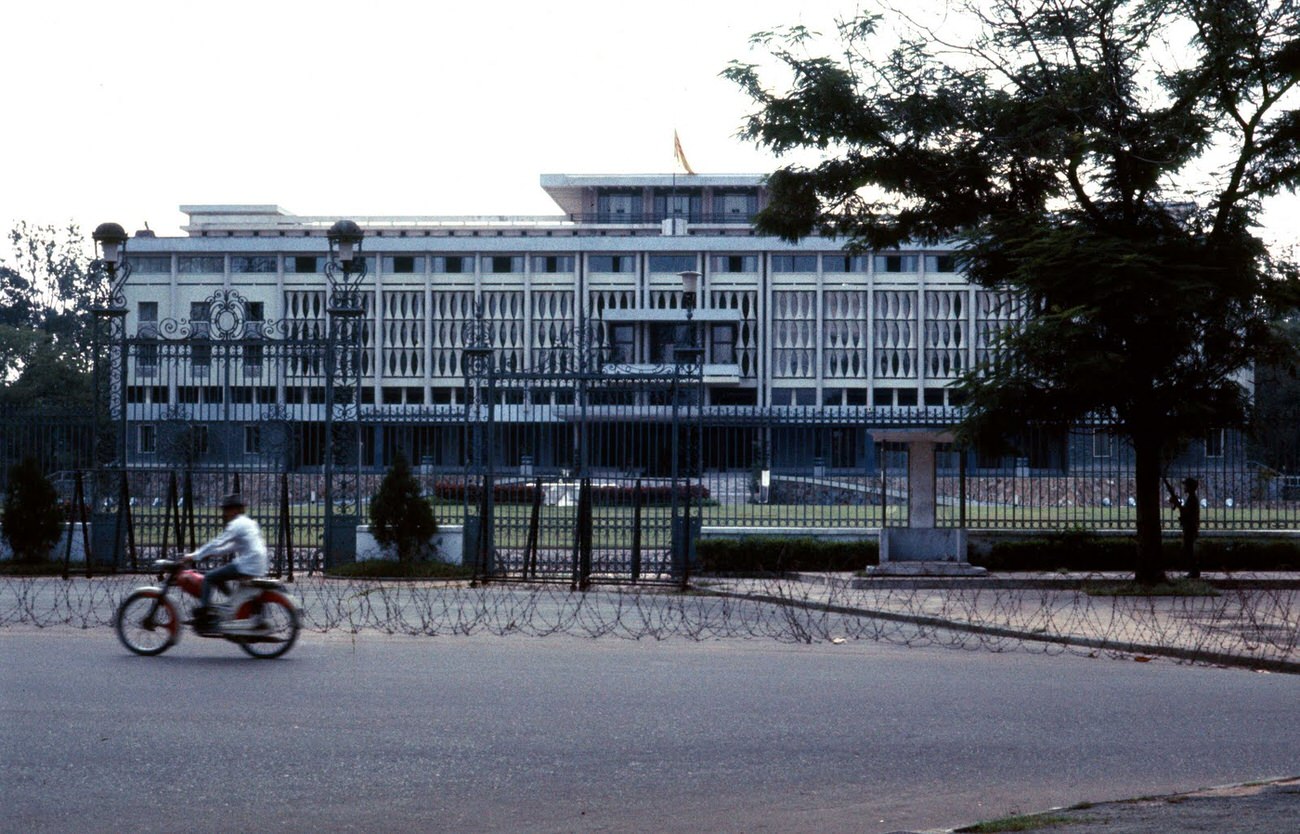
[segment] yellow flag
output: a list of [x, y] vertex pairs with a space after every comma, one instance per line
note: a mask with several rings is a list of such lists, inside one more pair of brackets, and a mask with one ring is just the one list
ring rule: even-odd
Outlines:
[[681, 143], [676, 130], [674, 130], [674, 153], [676, 160], [686, 172], [688, 174], [694, 175], [695, 173], [691, 167], [684, 154]]

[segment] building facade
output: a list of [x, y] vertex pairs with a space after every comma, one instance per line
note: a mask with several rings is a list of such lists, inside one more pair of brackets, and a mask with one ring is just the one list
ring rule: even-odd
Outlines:
[[[835, 241], [813, 238], [794, 244], [758, 234], [751, 221], [768, 197], [757, 175], [543, 175], [540, 182], [560, 211], [545, 217], [356, 217], [365, 233], [359, 407], [375, 430], [364, 439], [366, 465], [380, 464], [399, 450], [415, 460], [451, 467], [465, 458], [464, 441], [450, 426], [468, 398], [464, 352], [471, 332], [484, 332], [503, 366], [527, 372], [549, 352], [593, 339], [611, 372], [668, 363], [686, 343], [703, 350], [704, 410], [740, 426], [747, 416], [825, 428], [788, 444], [790, 456], [837, 468], [871, 468], [880, 458], [869, 437], [872, 424], [953, 418], [956, 378], [988, 355], [995, 333], [1015, 317], [1010, 296], [971, 285], [955, 268], [952, 248], [919, 246], [849, 255]], [[184, 237], [165, 238], [143, 233], [131, 238], [126, 332], [139, 343], [130, 358], [126, 396], [132, 462], [167, 464], [178, 414], [187, 425], [186, 454], [258, 457], [275, 445], [272, 415], [299, 428], [291, 465], [318, 463], [324, 398], [322, 368], [306, 356], [280, 357], [272, 363], [259, 337], [324, 335], [327, 327], [326, 231], [337, 218], [296, 216], [271, 205], [190, 205]], [[1025, 451], [1027, 466], [1068, 468], [1076, 457], [1115, 453], [1105, 438], [1043, 441]], [[756, 436], [721, 426], [706, 444], [706, 467], [747, 468]], [[214, 337], [213, 354], [191, 345], [177, 362], [158, 362], [176, 333]], [[528, 411], [507, 419], [546, 422], [546, 406], [562, 406], [563, 391], [529, 393]], [[535, 451], [524, 442], [497, 450], [506, 466]], [[685, 294], [682, 273], [699, 273], [697, 294]], [[240, 342], [222, 355], [218, 330]], [[783, 453], [769, 444], [766, 463], [778, 466]]]

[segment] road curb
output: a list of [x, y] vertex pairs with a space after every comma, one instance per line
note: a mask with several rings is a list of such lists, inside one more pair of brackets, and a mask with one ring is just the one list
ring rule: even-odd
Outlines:
[[1300, 675], [1300, 661], [1293, 661], [1253, 658], [1229, 653], [1092, 638], [1075, 635], [1055, 635], [1001, 626], [980, 625], [925, 615], [906, 614], [884, 610], [837, 605], [774, 595], [703, 589], [703, 593], [721, 597], [741, 599], [809, 610], [941, 628], [952, 631], [1066, 646], [1073, 646], [1140, 656], [1155, 656], [1195, 663]]

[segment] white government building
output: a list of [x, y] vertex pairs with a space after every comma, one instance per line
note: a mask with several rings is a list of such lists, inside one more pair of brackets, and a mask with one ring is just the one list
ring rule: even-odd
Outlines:
[[[540, 182], [562, 213], [537, 217], [359, 217], [369, 272], [362, 289], [366, 307], [364, 402], [382, 406], [455, 404], [462, 395], [461, 336], [480, 299], [497, 347], [526, 369], [533, 350], [550, 348], [584, 323], [603, 323], [604, 338], [621, 362], [668, 362], [685, 320], [682, 272], [700, 273], [694, 329], [703, 348], [709, 406], [940, 406], [952, 404], [948, 385], [987, 350], [988, 336], [1007, 321], [1005, 297], [970, 285], [954, 270], [950, 249], [913, 247], [867, 255], [846, 255], [835, 242], [813, 238], [794, 245], [757, 234], [750, 221], [767, 197], [760, 175], [544, 175]], [[161, 238], [139, 233], [129, 241], [128, 334], [147, 335], [162, 321], [206, 318], [205, 304], [217, 289], [234, 290], [248, 302], [249, 319], [319, 321], [324, 318], [326, 231], [337, 218], [297, 216], [272, 205], [188, 205], [184, 238]], [[133, 400], [149, 399], [146, 390], [134, 392]]]

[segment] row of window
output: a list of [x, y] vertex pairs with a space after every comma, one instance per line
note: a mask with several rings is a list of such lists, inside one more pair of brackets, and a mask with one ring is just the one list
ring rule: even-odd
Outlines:
[[[872, 267], [876, 273], [916, 273], [923, 262], [926, 272], [949, 273], [957, 271], [955, 257], [949, 254], [878, 254], [874, 256], [827, 254], [772, 255], [772, 271], [780, 273], [816, 273], [820, 259], [824, 271], [830, 273], [865, 273]], [[753, 273], [759, 270], [760, 256], [754, 253], [710, 255], [707, 262], [714, 273]], [[673, 273], [696, 270], [699, 266], [696, 254], [687, 253], [665, 253], [648, 255], [648, 270], [653, 273]], [[225, 272], [225, 256], [200, 256], [184, 255], [177, 258], [177, 271], [181, 274], [220, 274]], [[631, 254], [589, 255], [588, 265], [592, 272], [628, 273], [636, 271], [636, 256]], [[230, 267], [231, 273], [277, 273], [277, 256], [231, 255]], [[457, 256], [428, 256], [429, 271], [440, 274], [474, 273], [476, 255]], [[525, 255], [483, 255], [479, 259], [483, 273], [521, 273], [525, 271]], [[410, 255], [382, 256], [383, 271], [387, 274], [424, 274], [426, 256]], [[575, 257], [571, 255], [539, 255], [532, 257], [532, 272], [537, 273], [574, 273]], [[132, 271], [143, 274], [170, 274], [172, 257], [148, 255], [131, 257]], [[297, 274], [314, 274], [323, 272], [324, 256], [285, 256], [285, 271]], [[375, 258], [366, 258], [369, 269], [374, 270]]]
[[[1099, 430], [1092, 432], [1093, 448], [1092, 453], [1094, 458], [1110, 458], [1115, 454], [1117, 441], [1116, 435], [1106, 430]], [[1225, 456], [1225, 429], [1210, 429], [1202, 440], [1204, 456], [1208, 458], [1221, 458]]]

